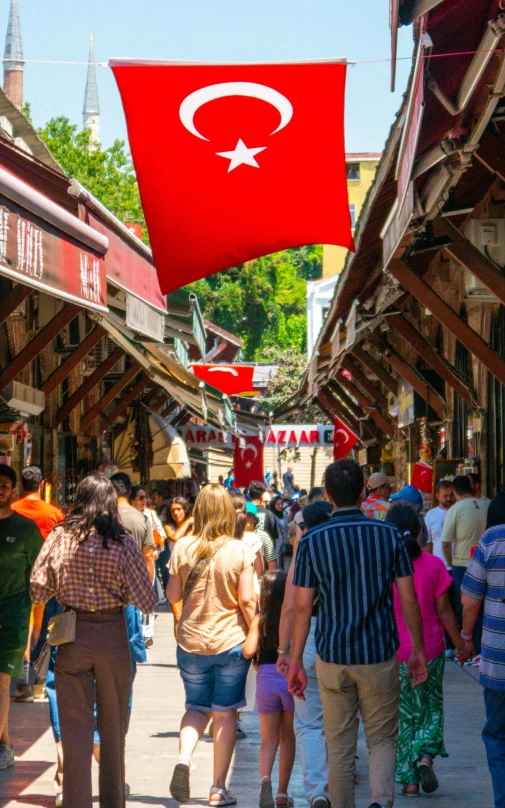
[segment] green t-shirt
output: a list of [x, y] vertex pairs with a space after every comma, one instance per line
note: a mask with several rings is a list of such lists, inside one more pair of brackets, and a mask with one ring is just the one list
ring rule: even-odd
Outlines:
[[484, 499], [469, 497], [456, 502], [447, 512], [444, 523], [441, 539], [442, 543], [453, 543], [453, 566], [460, 567], [468, 567], [470, 560], [470, 552], [472, 547], [477, 545], [486, 530], [487, 514], [490, 502]]
[[41, 548], [43, 544], [43, 539], [36, 522], [13, 511], [11, 516], [0, 520], [0, 611], [15, 602], [22, 606], [30, 605], [29, 590], [29, 585], [31, 570]]

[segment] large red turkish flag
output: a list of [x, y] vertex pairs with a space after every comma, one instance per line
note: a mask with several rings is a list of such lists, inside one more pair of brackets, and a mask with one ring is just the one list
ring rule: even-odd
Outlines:
[[164, 294], [192, 281], [265, 254], [306, 244], [334, 244], [354, 249], [348, 203], [344, 139], [345, 60], [324, 62], [241, 65], [158, 63], [112, 59], [110, 63], [120, 91], [128, 127], [129, 139], [156, 267]]
[[253, 380], [254, 366], [246, 366], [206, 365], [194, 364], [192, 367], [194, 374], [203, 381], [229, 396], [237, 395], [253, 392]]
[[253, 480], [263, 481], [263, 444], [259, 437], [251, 436], [247, 436], [245, 445], [240, 448], [238, 440], [235, 445], [234, 458], [234, 469], [235, 485], [239, 487], [247, 487]]
[[356, 435], [349, 429], [343, 421], [336, 417], [334, 423], [334, 461], [345, 458], [346, 458], [355, 445], [358, 439]]
[[432, 494], [434, 468], [424, 463], [419, 462], [414, 465], [412, 474], [411, 485], [415, 487], [420, 491], [427, 494]]

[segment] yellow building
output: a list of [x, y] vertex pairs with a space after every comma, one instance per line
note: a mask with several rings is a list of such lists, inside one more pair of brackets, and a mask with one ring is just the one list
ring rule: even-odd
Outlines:
[[[352, 225], [353, 231], [359, 215], [367, 193], [372, 183], [377, 165], [381, 157], [381, 153], [346, 153], [348, 191]], [[323, 279], [340, 273], [344, 265], [347, 252], [345, 248], [329, 245], [323, 245]]]

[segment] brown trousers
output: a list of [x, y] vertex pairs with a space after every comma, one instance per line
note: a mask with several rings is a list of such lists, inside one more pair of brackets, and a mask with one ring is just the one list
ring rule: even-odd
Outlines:
[[358, 710], [362, 717], [369, 754], [369, 766], [371, 801], [389, 808], [394, 804], [396, 745], [398, 734], [399, 682], [398, 662], [396, 655], [386, 662], [367, 665], [340, 665], [323, 662], [318, 656], [316, 666], [323, 709], [323, 719], [328, 751], [328, 772], [329, 794], [332, 808], [355, 808], [355, 793], [354, 776], [358, 729]]
[[63, 808], [92, 808], [92, 787], [91, 770], [94, 728], [94, 705], [96, 700], [98, 727], [101, 742], [99, 779], [100, 808], [124, 808], [125, 756], [125, 737], [127, 732], [129, 695], [132, 683], [131, 660], [124, 613], [82, 614], [77, 615], [75, 641], [58, 647], [55, 668], [55, 681], [63, 749]]

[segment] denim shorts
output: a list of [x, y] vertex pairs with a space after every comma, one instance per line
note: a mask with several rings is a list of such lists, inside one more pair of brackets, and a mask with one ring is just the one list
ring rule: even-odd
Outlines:
[[213, 655], [204, 655], [188, 652], [177, 646], [177, 662], [184, 684], [186, 699], [185, 709], [198, 711], [206, 714], [212, 711], [221, 712], [228, 712], [233, 711], [246, 705], [245, 692], [246, 679], [251, 660], [247, 660], [242, 656], [242, 643], [227, 651]]

